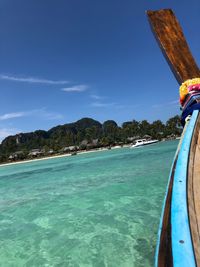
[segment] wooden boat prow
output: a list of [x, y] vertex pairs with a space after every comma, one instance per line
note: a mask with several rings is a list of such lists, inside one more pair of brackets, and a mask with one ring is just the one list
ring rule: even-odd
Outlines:
[[[182, 135], [174, 160], [170, 174], [162, 212], [160, 223], [156, 253], [155, 258], [155, 266], [158, 267], [191, 267], [200, 266], [200, 119], [199, 110], [194, 110], [190, 117], [186, 123]], [[181, 28], [172, 10], [168, 9], [154, 11], [147, 11], [148, 16], [152, 30], [165, 57], [175, 77], [180, 85], [188, 79], [200, 77], [200, 71], [191, 53]]]
[[186, 41], [181, 27], [172, 10], [170, 9], [164, 9], [156, 11], [147, 11], [147, 15], [149, 20], [152, 31], [171, 69], [173, 73], [179, 84], [182, 84], [185, 80], [193, 78], [200, 77], [200, 72], [198, 67], [191, 53], [188, 45]]

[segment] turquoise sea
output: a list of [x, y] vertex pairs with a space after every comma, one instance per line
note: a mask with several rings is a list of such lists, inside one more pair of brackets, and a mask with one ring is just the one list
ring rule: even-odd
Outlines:
[[73, 156], [0, 167], [0, 266], [6, 267], [31, 266], [103, 267], [146, 267], [153, 266], [158, 226], [165, 190], [172, 161], [178, 142], [173, 140], [135, 149], [123, 148], [107, 151], [97, 152]]

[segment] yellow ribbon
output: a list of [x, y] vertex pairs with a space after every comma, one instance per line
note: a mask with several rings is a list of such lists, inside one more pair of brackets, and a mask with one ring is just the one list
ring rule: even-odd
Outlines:
[[183, 102], [186, 96], [189, 92], [188, 90], [188, 86], [194, 85], [196, 84], [200, 84], [200, 78], [192, 78], [194, 79], [189, 79], [182, 83], [182, 84], [179, 89], [180, 99], [181, 102]]

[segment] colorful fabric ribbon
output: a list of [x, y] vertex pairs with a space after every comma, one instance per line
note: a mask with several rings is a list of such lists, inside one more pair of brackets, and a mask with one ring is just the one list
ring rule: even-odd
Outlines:
[[181, 120], [183, 126], [184, 126], [186, 117], [192, 114], [194, 110], [200, 110], [200, 78], [196, 78], [188, 80], [187, 80], [181, 85], [179, 90], [180, 96], [180, 103], [182, 107], [182, 111]]
[[192, 94], [193, 92], [197, 92], [197, 90], [200, 94], [200, 78], [195, 78], [187, 80], [180, 86], [179, 92], [180, 94], [180, 102], [181, 106], [183, 106], [186, 100], [188, 95]]

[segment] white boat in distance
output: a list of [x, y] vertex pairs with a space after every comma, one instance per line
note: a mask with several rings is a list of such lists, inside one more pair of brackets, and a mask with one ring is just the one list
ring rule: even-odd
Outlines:
[[135, 145], [134, 143], [130, 148], [140, 147], [141, 146], [148, 145], [159, 142], [158, 140], [151, 140], [143, 139], [139, 139], [135, 141]]

